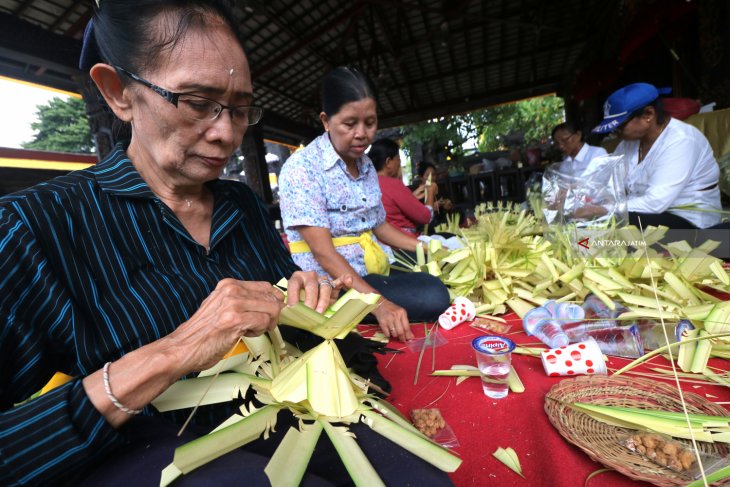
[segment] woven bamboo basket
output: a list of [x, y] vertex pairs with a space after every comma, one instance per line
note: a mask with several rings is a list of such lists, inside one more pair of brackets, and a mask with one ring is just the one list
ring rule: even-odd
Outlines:
[[[683, 411], [677, 389], [667, 384], [638, 378], [595, 376], [582, 376], [564, 380], [552, 387], [546, 396], [545, 411], [554, 426], [566, 440], [582, 449], [593, 459], [633, 479], [645, 481], [661, 486], [685, 485], [693, 479], [686, 474], [682, 474], [656, 464], [624, 446], [623, 441], [632, 430], [605, 424], [569, 407], [569, 403], [582, 402], [610, 406], [618, 406], [669, 411]], [[689, 413], [730, 416], [727, 410], [694, 393], [683, 392], [686, 406]], [[703, 454], [722, 459], [728, 455], [728, 445], [721, 443], [697, 443]], [[730, 485], [729, 479], [712, 485]], [[690, 440], [678, 440], [690, 446]]]

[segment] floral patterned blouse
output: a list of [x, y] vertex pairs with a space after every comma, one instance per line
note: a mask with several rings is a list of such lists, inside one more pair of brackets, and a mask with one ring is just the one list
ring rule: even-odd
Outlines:
[[[290, 156], [282, 168], [279, 179], [279, 191], [282, 220], [289, 243], [303, 240], [295, 226], [315, 226], [329, 229], [333, 237], [357, 236], [382, 224], [386, 217], [382, 203], [377, 173], [367, 155], [357, 160], [359, 175], [356, 179], [348, 173], [345, 163], [335, 151], [327, 132]], [[359, 244], [335, 247], [359, 275], [366, 275], [363, 252]], [[296, 264], [306, 271], [312, 270], [322, 275], [327, 274], [316, 261], [310, 252], [292, 254]], [[378, 242], [391, 259], [392, 252], [389, 246]]]

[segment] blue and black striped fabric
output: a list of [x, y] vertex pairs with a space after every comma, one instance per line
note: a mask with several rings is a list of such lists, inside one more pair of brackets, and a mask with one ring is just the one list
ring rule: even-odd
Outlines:
[[[248, 187], [238, 182], [219, 180], [208, 183], [215, 196], [209, 252], [193, 240], [174, 213], [148, 188], [120, 145], [107, 159], [98, 164], [0, 199], [0, 427], [0, 485], [65, 483], [125, 444], [124, 436], [109, 426], [87, 398], [80, 379], [130, 351], [165, 336], [190, 317], [222, 278], [275, 282], [298, 270], [269, 219], [264, 205]], [[77, 379], [21, 406], [14, 406], [40, 389], [59, 370]], [[232, 413], [227, 406], [209, 406], [198, 412], [194, 418], [200, 424], [215, 424]], [[169, 414], [180, 423], [188, 411]], [[144, 414], [155, 414], [149, 406]]]

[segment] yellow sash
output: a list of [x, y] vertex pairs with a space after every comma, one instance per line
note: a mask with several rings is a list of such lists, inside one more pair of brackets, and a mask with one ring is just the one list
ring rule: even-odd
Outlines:
[[[364, 251], [364, 260], [366, 269], [369, 274], [375, 274], [388, 275], [390, 267], [388, 256], [378, 244], [373, 240], [371, 231], [367, 231], [358, 236], [348, 236], [333, 238], [332, 242], [335, 247], [338, 247], [358, 243]], [[289, 243], [290, 252], [293, 254], [311, 252], [311, 250], [305, 241], [304, 240]]]

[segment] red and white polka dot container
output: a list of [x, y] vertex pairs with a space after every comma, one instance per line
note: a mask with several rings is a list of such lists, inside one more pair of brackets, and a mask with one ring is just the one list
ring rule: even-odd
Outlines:
[[598, 344], [593, 338], [589, 338], [588, 340], [562, 347], [541, 352], [541, 357], [545, 372], [549, 376], [599, 375], [607, 375], [607, 370], [603, 354]]
[[476, 310], [474, 304], [468, 299], [464, 297], [457, 297], [446, 311], [440, 315], [438, 321], [441, 327], [447, 330], [451, 329], [464, 322], [474, 320], [476, 315]]

